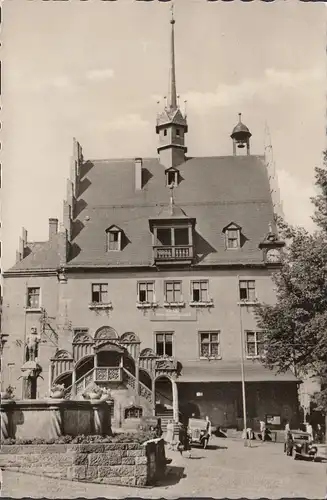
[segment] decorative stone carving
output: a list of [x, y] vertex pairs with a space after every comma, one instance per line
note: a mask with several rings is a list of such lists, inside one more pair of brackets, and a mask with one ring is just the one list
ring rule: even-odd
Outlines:
[[140, 357], [144, 357], [157, 358], [158, 356], [152, 349], [148, 348], [144, 349], [143, 349], [140, 354]]
[[166, 359], [161, 359], [157, 360], [156, 365], [156, 370], [161, 370], [159, 371], [165, 370], [170, 371], [175, 371], [177, 368], [177, 364], [175, 360], [168, 358]]
[[9, 436], [9, 421], [7, 412], [3, 409], [1, 411], [1, 441], [8, 438]]
[[140, 341], [137, 335], [133, 332], [126, 332], [120, 337], [120, 341], [123, 343], [140, 343]]
[[66, 359], [71, 360], [72, 358], [72, 356], [68, 351], [64, 350], [58, 350], [55, 355], [53, 359], [55, 360]]
[[93, 343], [93, 341], [91, 337], [88, 334], [84, 333], [77, 333], [74, 338], [73, 340], [73, 344], [78, 344]]
[[51, 407], [51, 421], [50, 426], [51, 434], [52, 438], [56, 439], [62, 435], [62, 421], [60, 409], [57, 407]]
[[38, 356], [38, 345], [41, 341], [41, 337], [38, 333], [36, 327], [32, 327], [30, 332], [27, 336], [26, 341], [26, 345], [27, 349], [26, 356], [27, 361], [36, 361]]
[[97, 330], [94, 336], [94, 340], [97, 342], [103, 340], [116, 340], [118, 339], [118, 335], [117, 333], [112, 327], [108, 326], [103, 326]]

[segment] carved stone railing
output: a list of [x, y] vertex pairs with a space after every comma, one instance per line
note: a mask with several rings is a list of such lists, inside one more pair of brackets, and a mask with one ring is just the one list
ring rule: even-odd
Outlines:
[[119, 367], [98, 367], [96, 368], [95, 369], [95, 381], [98, 382], [108, 381], [121, 382], [122, 380], [122, 369]]
[[[152, 390], [150, 389], [144, 384], [140, 381], [139, 382], [139, 394], [150, 402], [152, 401]], [[124, 369], [124, 379], [125, 379], [128, 386], [134, 389], [136, 388], [136, 379], [128, 370]]]
[[165, 261], [170, 260], [168, 261], [174, 260], [181, 261], [191, 259], [193, 258], [193, 245], [183, 245], [181, 246], [154, 246], [154, 255], [155, 261]]
[[[75, 384], [76, 392], [76, 394], [81, 394], [86, 388], [89, 384], [93, 382], [94, 371], [93, 367], [91, 370], [77, 380]], [[70, 389], [71, 391], [71, 387], [66, 390]]]

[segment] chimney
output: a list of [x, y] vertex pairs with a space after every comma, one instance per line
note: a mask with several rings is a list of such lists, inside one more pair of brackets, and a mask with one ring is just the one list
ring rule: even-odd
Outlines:
[[137, 191], [142, 190], [142, 158], [135, 158], [135, 190]]
[[49, 240], [50, 242], [57, 233], [58, 231], [58, 219], [54, 218], [50, 218], [49, 221]]

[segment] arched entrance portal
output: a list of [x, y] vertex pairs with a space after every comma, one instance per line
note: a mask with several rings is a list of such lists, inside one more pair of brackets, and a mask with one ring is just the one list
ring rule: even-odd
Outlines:
[[172, 419], [176, 422], [179, 421], [178, 398], [177, 385], [174, 379], [164, 375], [160, 375], [155, 381], [154, 385], [155, 397], [155, 415], [161, 418], [163, 428], [164, 428], [168, 420]]

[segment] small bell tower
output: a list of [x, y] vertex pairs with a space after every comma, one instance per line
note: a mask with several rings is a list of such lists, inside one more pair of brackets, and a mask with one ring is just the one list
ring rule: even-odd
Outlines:
[[242, 116], [239, 112], [239, 122], [234, 128], [232, 132], [231, 137], [233, 141], [233, 156], [237, 156], [250, 155], [250, 139], [252, 135], [249, 130], [247, 126], [242, 123]]
[[159, 135], [159, 145], [157, 149], [159, 155], [160, 163], [167, 169], [172, 167], [176, 167], [185, 161], [185, 154], [187, 151], [185, 144], [185, 135], [188, 129], [186, 118], [182, 113], [179, 107], [176, 86], [175, 55], [175, 49], [174, 30], [175, 20], [173, 14], [173, 5], [171, 8], [172, 13], [172, 17], [170, 22], [171, 26], [171, 40], [170, 63], [169, 90], [166, 105], [163, 112], [159, 113], [157, 117], [156, 133]]

